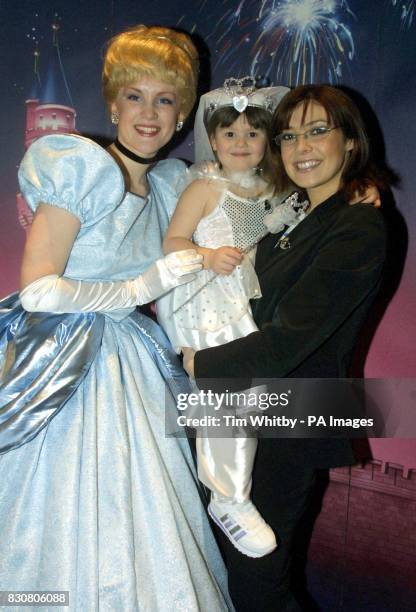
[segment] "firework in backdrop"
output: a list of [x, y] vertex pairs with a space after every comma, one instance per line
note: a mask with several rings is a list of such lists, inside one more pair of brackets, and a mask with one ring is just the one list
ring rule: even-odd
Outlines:
[[401, 11], [401, 23], [404, 28], [410, 28], [412, 25], [414, 16], [415, 8], [415, 0], [409, 0], [405, 2], [401, 2], [397, 0], [391, 0], [394, 7], [400, 7]]
[[[238, 75], [241, 71], [242, 57], [250, 57], [249, 72], [254, 76], [261, 76], [269, 81], [290, 85], [323, 82], [336, 83], [341, 80], [345, 68], [354, 57], [354, 40], [348, 24], [354, 17], [346, 0], [242, 0], [237, 4], [231, 0], [224, 0], [224, 15], [218, 22], [211, 36], [215, 39], [218, 57], [216, 66], [225, 65], [228, 73]], [[235, 42], [233, 34], [236, 30], [240, 33], [239, 39]], [[200, 7], [202, 11], [207, 4], [206, 0], [202, 0]]]

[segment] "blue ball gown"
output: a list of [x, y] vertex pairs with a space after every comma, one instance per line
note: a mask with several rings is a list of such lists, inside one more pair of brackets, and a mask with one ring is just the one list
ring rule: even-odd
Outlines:
[[[225, 571], [200, 500], [200, 492], [187, 439], [165, 436], [165, 411], [176, 411], [174, 393], [187, 383], [165, 335], [155, 323], [138, 311], [122, 310], [105, 313], [56, 314], [23, 312], [16, 295], [0, 301], [0, 368], [2, 384], [0, 390], [0, 590], [69, 590], [69, 608], [43, 607], [52, 610], [143, 612], [218, 611], [232, 609], [227, 593]], [[176, 202], [174, 186], [185, 165], [177, 159], [160, 162], [149, 173], [150, 196], [143, 198], [125, 191], [122, 173], [111, 156], [92, 141], [75, 135], [53, 135], [41, 138], [28, 149], [19, 171], [20, 186], [32, 210], [41, 202], [65, 208], [80, 219], [81, 225], [64, 273], [67, 277], [85, 280], [116, 280], [136, 277], [161, 255], [161, 241]]]

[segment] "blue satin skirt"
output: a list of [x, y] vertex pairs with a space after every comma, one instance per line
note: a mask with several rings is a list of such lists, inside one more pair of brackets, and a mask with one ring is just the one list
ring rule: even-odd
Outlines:
[[227, 593], [225, 570], [212, 535], [200, 497], [199, 487], [187, 441], [183, 438], [165, 437], [165, 410], [176, 410], [174, 392], [187, 384], [175, 356], [159, 327], [144, 315], [134, 312], [118, 321], [102, 314], [55, 315], [24, 312], [14, 296], [0, 302], [0, 370], [2, 377], [0, 395], [0, 590], [69, 590], [70, 607], [49, 609], [84, 612], [105, 611], [135, 612], [218, 611], [232, 609]]

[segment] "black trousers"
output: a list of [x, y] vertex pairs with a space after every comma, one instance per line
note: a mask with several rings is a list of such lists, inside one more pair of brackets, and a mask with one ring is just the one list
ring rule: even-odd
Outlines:
[[292, 440], [261, 439], [259, 445], [253, 475], [252, 499], [263, 517], [277, 534], [279, 544], [277, 550], [267, 556], [257, 559], [250, 558], [238, 552], [219, 529], [215, 529], [224, 555], [228, 571], [229, 591], [237, 612], [297, 612], [302, 610], [291, 589], [291, 566], [296, 529], [305, 513], [315, 480], [316, 471], [302, 452], [296, 453], [296, 442]]

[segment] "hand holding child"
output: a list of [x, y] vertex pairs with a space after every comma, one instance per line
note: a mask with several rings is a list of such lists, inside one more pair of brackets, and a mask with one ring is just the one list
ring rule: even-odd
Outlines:
[[381, 198], [379, 190], [375, 184], [369, 183], [366, 188], [365, 191], [361, 192], [357, 190], [354, 194], [354, 196], [350, 203], [351, 204], [361, 203], [370, 204], [379, 209], [381, 205]]
[[194, 362], [195, 350], [191, 348], [187, 347], [182, 347], [183, 361], [183, 366], [188, 375], [192, 377], [194, 376]]

